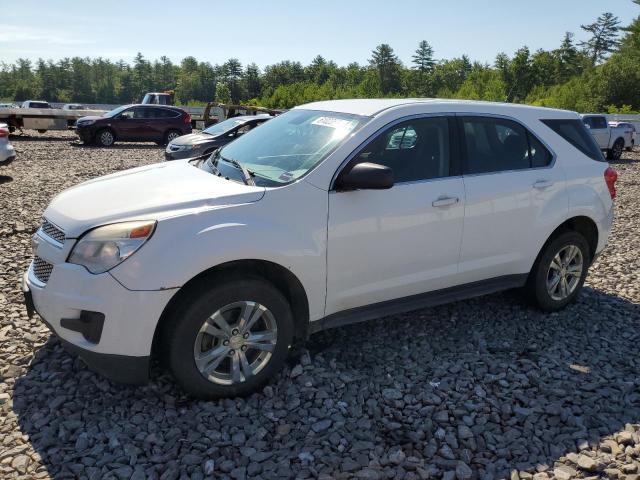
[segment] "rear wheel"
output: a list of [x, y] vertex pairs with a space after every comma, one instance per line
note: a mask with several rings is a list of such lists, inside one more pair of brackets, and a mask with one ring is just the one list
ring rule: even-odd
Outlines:
[[528, 297], [532, 304], [545, 311], [555, 311], [563, 308], [574, 300], [581, 290], [585, 280], [591, 260], [588, 243], [582, 235], [576, 232], [570, 231], [561, 234], [547, 244], [531, 270], [525, 289]]
[[37, 131], [41, 134], [43, 134], [47, 132], [47, 130], [45, 129], [38, 129]]
[[293, 337], [293, 318], [289, 304], [282, 294], [270, 284], [260, 279], [239, 279], [208, 289], [199, 289], [184, 299], [177, 308], [164, 335], [164, 345], [169, 367], [176, 379], [188, 393], [200, 398], [216, 398], [246, 395], [260, 388], [281, 369], [289, 350]]
[[108, 129], [101, 129], [96, 134], [95, 141], [97, 145], [105, 147], [111, 147], [115, 142], [115, 137], [112, 131]]
[[165, 134], [164, 143], [166, 145], [177, 138], [183, 134], [177, 130], [170, 130]]
[[618, 160], [620, 159], [624, 149], [624, 139], [617, 139], [614, 143], [611, 149], [607, 150], [607, 159], [612, 160]]

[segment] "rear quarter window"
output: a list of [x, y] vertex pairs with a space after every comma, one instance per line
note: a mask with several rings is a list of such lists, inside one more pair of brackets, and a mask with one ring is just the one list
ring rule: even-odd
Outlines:
[[580, 119], [551, 119], [540, 121], [553, 130], [557, 134], [581, 152], [590, 158], [597, 161], [605, 161], [601, 151], [597, 144]]

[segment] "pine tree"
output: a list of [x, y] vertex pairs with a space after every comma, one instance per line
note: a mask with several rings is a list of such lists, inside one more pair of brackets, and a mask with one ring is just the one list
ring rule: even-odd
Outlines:
[[418, 49], [414, 52], [416, 53], [412, 56], [412, 63], [414, 63], [416, 69], [420, 72], [424, 74], [432, 72], [436, 64], [436, 62], [433, 57], [434, 51], [430, 44], [425, 40], [424, 40], [419, 43]]
[[583, 41], [579, 44], [589, 56], [593, 65], [598, 63], [605, 59], [609, 53], [613, 52], [619, 43], [618, 37], [621, 23], [618, 17], [609, 12], [606, 12], [597, 18], [596, 22], [586, 25], [580, 25], [585, 32], [591, 33], [591, 37], [588, 41]]
[[372, 53], [372, 57], [370, 60], [370, 65], [377, 70], [381, 93], [385, 95], [401, 91], [401, 63], [391, 47], [387, 44], [379, 44]]

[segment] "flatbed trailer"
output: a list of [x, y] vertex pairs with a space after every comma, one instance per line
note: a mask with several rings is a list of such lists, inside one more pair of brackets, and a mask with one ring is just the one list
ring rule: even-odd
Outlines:
[[73, 128], [78, 119], [85, 116], [100, 116], [107, 112], [107, 110], [97, 110], [93, 109], [79, 110], [65, 110], [57, 108], [4, 108], [0, 110], [0, 122], [8, 125], [10, 132], [14, 132], [15, 130], [30, 129], [36, 130], [41, 133], [45, 133], [48, 130], [65, 130]]

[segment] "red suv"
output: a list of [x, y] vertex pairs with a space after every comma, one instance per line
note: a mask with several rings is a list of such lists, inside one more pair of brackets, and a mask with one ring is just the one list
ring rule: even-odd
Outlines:
[[167, 144], [178, 137], [192, 132], [190, 115], [183, 110], [176, 107], [152, 105], [126, 105], [117, 108], [101, 116], [89, 116], [80, 118], [76, 123], [76, 131], [81, 140], [86, 144], [94, 143], [100, 146], [109, 147], [117, 141], [151, 141], [161, 144]]

